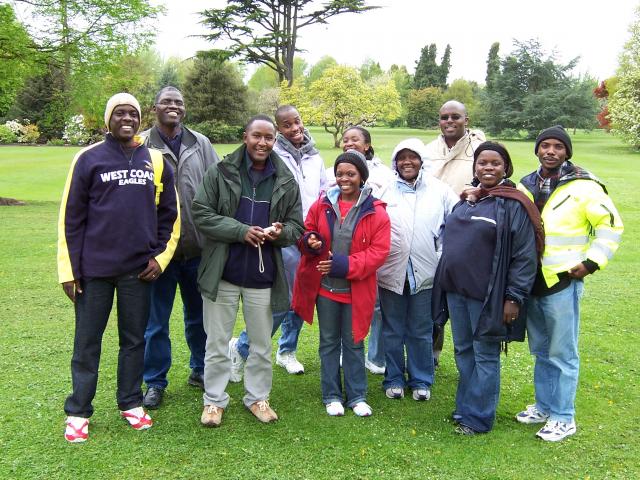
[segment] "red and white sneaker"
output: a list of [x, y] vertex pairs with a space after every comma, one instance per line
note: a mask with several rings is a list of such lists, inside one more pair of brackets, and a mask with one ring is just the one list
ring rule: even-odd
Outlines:
[[65, 431], [65, 438], [68, 442], [72, 443], [76, 443], [85, 442], [88, 438], [88, 431], [89, 419], [87, 418], [72, 416], [68, 416], [65, 421], [66, 426]]
[[151, 418], [145, 410], [141, 407], [137, 407], [125, 411], [121, 411], [121, 416], [128, 421], [132, 428], [136, 430], [142, 430], [150, 428], [154, 424]]

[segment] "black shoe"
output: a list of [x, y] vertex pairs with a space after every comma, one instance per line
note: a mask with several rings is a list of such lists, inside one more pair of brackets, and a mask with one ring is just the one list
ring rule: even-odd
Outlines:
[[455, 411], [451, 413], [451, 418], [454, 424], [458, 424], [462, 418], [462, 416]]
[[164, 394], [164, 389], [157, 387], [150, 386], [144, 396], [143, 401], [143, 406], [149, 409], [153, 410], [159, 408], [163, 398]]
[[204, 390], [204, 384], [203, 373], [195, 372], [197, 371], [192, 371], [189, 377], [188, 378], [187, 383], [192, 386], [198, 387], [203, 390]]
[[456, 427], [454, 431], [456, 434], [468, 436], [472, 436], [481, 433], [468, 426], [461, 423], [459, 423], [457, 427]]

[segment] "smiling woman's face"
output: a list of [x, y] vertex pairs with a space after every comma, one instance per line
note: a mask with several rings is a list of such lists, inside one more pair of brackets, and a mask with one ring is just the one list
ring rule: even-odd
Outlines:
[[489, 188], [496, 186], [505, 176], [505, 163], [502, 157], [498, 152], [490, 150], [483, 150], [478, 156], [475, 166], [475, 177], [479, 180], [482, 187]]

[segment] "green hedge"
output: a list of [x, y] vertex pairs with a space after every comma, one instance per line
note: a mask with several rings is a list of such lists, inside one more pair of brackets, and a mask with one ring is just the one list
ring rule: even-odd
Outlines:
[[233, 126], [211, 121], [206, 121], [204, 122], [187, 125], [190, 128], [208, 137], [212, 143], [235, 143], [241, 140], [244, 129], [240, 126]]

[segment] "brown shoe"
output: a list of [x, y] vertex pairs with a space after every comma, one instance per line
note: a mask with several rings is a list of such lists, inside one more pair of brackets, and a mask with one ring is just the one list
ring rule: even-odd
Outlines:
[[269, 423], [278, 420], [278, 417], [274, 410], [270, 407], [267, 400], [261, 400], [263, 401], [258, 401], [252, 404], [249, 408], [252, 414], [260, 421], [264, 423]]
[[201, 422], [203, 426], [210, 427], [216, 427], [220, 426], [222, 420], [223, 408], [212, 405], [205, 405], [201, 417]]

